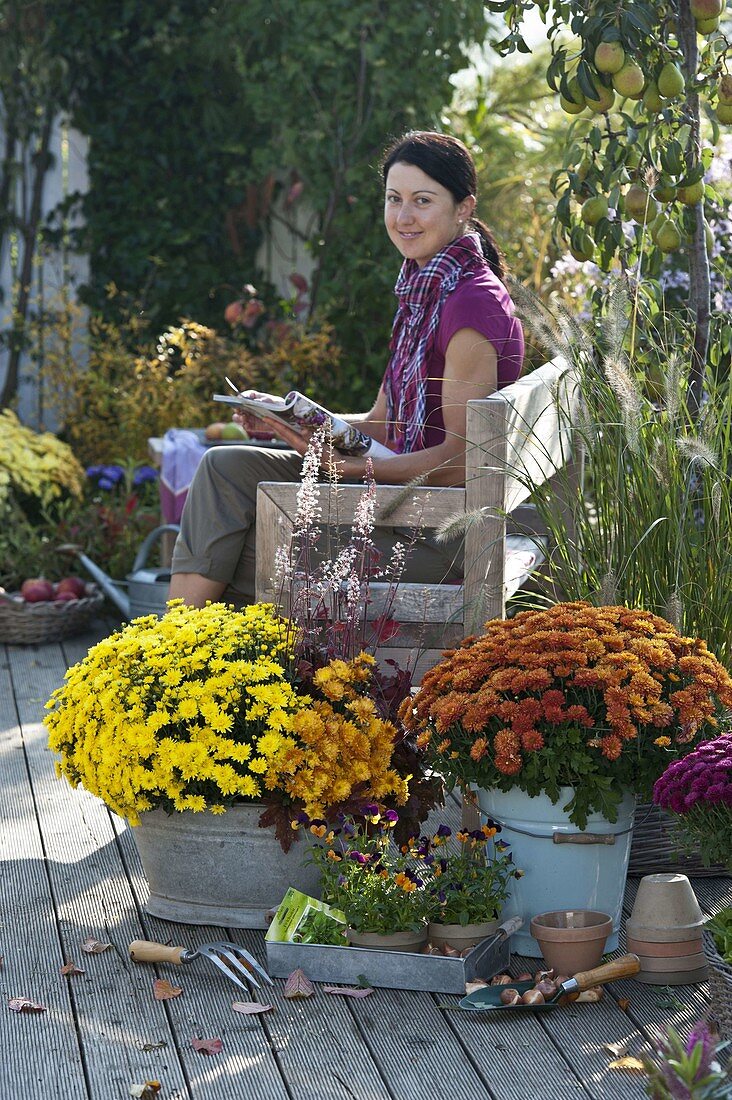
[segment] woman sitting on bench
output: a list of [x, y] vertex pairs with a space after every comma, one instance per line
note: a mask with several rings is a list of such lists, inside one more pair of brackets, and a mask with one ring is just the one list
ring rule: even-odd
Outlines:
[[[475, 166], [467, 148], [455, 138], [435, 132], [410, 132], [387, 149], [383, 162], [385, 194], [384, 220], [388, 235], [404, 259], [395, 287], [398, 304], [390, 343], [391, 355], [375, 404], [370, 412], [343, 417], [396, 453], [371, 460], [377, 484], [405, 484], [419, 476], [425, 484], [455, 486], [464, 485], [466, 404], [513, 382], [521, 374], [524, 346], [522, 330], [503, 280], [504, 272], [498, 249], [487, 227], [474, 216], [477, 186]], [[290, 451], [242, 446], [209, 449], [199, 467], [188, 495], [173, 556], [170, 595], [197, 607], [222, 597], [239, 605], [254, 601], [256, 492], [259, 481], [297, 481], [310, 435], [271, 419], [252, 421], [238, 412], [234, 417], [246, 427], [269, 430], [292, 447]], [[453, 546], [438, 546], [432, 538], [419, 541], [409, 556], [404, 578], [430, 583], [460, 579]], [[358, 483], [367, 471], [365, 457], [336, 457], [340, 480]], [[386, 554], [396, 539], [381, 531], [374, 542]]]

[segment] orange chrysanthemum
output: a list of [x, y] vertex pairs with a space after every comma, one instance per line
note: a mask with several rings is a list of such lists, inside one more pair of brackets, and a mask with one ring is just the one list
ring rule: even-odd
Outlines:
[[591, 785], [594, 777], [620, 775], [622, 783], [634, 790], [655, 779], [668, 762], [669, 752], [682, 752], [711, 726], [720, 710], [732, 707], [732, 678], [701, 640], [682, 636], [669, 622], [648, 612], [616, 606], [595, 607], [583, 602], [571, 602], [486, 623], [484, 634], [468, 638], [425, 675], [418, 693], [403, 705], [400, 718], [445, 773], [461, 781], [507, 789], [507, 776], [521, 785], [528, 768], [532, 778], [525, 781], [534, 790], [541, 787], [549, 773], [568, 785]]

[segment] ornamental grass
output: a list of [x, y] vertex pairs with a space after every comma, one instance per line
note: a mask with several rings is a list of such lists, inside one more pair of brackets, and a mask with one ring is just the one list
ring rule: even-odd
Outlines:
[[559, 603], [546, 610], [521, 612], [511, 619], [488, 621], [483, 635], [469, 637], [426, 674], [417, 695], [401, 704], [400, 718], [425, 750], [433, 766], [451, 782], [506, 791], [516, 787], [533, 796], [543, 793], [557, 803], [561, 788], [574, 788], [565, 808], [574, 823], [584, 829], [589, 813], [596, 810], [615, 822], [618, 803], [627, 790], [649, 799], [653, 784], [671, 760], [690, 751], [698, 742], [713, 735], [721, 714], [732, 705], [732, 678], [701, 640], [682, 636], [669, 622], [651, 613], [618, 606], [595, 607], [584, 602]]
[[324, 667], [306, 688], [294, 675], [290, 632], [270, 605], [256, 603], [238, 612], [223, 604], [209, 604], [203, 609], [184, 607], [180, 601], [170, 601], [167, 615], [140, 617], [91, 648], [86, 657], [67, 672], [65, 681], [47, 703], [50, 747], [61, 755], [56, 770], [75, 786], [81, 785], [134, 825], [147, 809], [222, 813], [236, 801], [264, 802], [263, 825], [274, 824], [284, 848], [293, 841], [290, 819], [298, 810], [321, 815], [354, 797], [392, 798], [398, 804], [407, 800], [407, 779], [391, 766], [398, 730], [378, 716], [368, 694], [373, 659], [366, 655]]

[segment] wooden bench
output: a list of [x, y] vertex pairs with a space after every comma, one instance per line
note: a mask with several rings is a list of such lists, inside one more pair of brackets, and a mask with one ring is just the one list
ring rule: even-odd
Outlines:
[[[575, 482], [578, 472], [571, 458], [571, 428], [577, 391], [566, 363], [558, 358], [489, 397], [467, 402], [466, 488], [433, 488], [378, 485], [376, 526], [439, 528], [444, 522], [467, 513], [464, 549], [464, 579], [462, 585], [399, 584], [391, 614], [402, 626], [384, 655], [412, 665], [418, 652], [416, 678], [439, 659], [441, 652], [477, 630], [487, 619], [505, 616], [506, 600], [525, 582], [527, 575], [541, 563], [546, 552], [546, 540], [537, 523], [535, 510], [526, 506], [532, 486], [546, 486], [556, 494], [557, 507], [565, 507], [565, 487]], [[258, 486], [256, 541], [256, 599], [277, 602], [272, 577], [275, 550], [291, 538], [299, 483], [264, 483]], [[337, 495], [338, 523], [350, 525], [364, 486], [342, 485], [331, 491]], [[377, 618], [384, 605], [386, 585], [371, 584], [368, 619]], [[324, 519], [327, 523], [328, 489], [322, 492]]]

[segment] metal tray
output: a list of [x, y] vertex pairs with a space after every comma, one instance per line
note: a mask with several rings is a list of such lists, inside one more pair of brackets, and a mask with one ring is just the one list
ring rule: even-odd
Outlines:
[[393, 951], [381, 951], [364, 948], [266, 941], [269, 974], [274, 977], [285, 977], [299, 967], [311, 981], [354, 985], [365, 979], [369, 986], [465, 995], [466, 982], [479, 978], [486, 980], [507, 969], [510, 959], [510, 939], [506, 938], [497, 946], [491, 937], [476, 946], [469, 954], [462, 958]]

